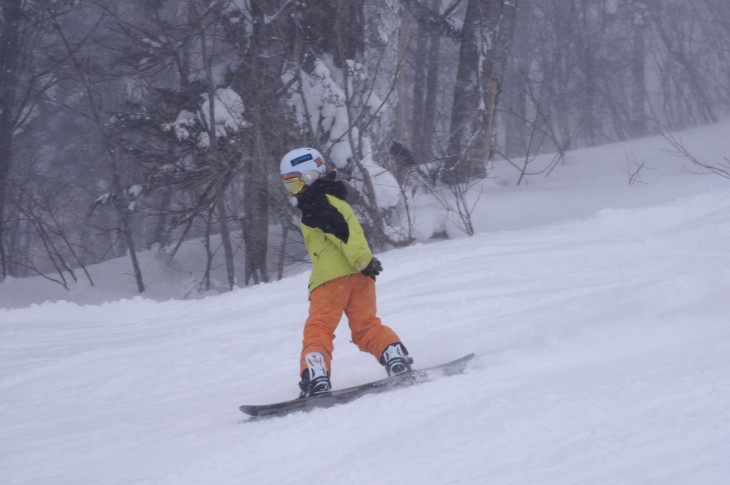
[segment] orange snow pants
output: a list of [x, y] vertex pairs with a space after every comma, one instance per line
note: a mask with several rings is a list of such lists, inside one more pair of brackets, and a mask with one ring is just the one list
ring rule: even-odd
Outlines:
[[300, 360], [300, 373], [307, 368], [304, 356], [311, 352], [319, 352], [324, 356], [327, 369], [331, 371], [334, 334], [344, 312], [348, 319], [353, 343], [362, 351], [367, 352], [379, 359], [385, 349], [392, 343], [400, 342], [399, 338], [392, 329], [384, 325], [376, 315], [376, 300], [375, 283], [372, 278], [358, 273], [334, 279], [317, 288], [311, 293], [309, 315], [304, 327], [303, 347]]

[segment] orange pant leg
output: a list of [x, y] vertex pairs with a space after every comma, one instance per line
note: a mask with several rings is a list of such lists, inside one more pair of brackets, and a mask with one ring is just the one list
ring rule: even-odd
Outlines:
[[387, 346], [400, 341], [396, 333], [389, 327], [383, 324], [376, 314], [376, 298], [375, 283], [373, 279], [361, 274], [351, 276], [354, 286], [345, 310], [352, 333], [352, 339], [361, 351], [368, 352], [378, 360]]
[[327, 369], [331, 373], [331, 361], [334, 348], [333, 341], [335, 337], [334, 332], [340, 321], [352, 291], [352, 281], [350, 277], [343, 277], [329, 282], [313, 291], [310, 297], [309, 315], [304, 327], [303, 335], [302, 350], [300, 358], [300, 373], [307, 368], [304, 356], [311, 352], [319, 352], [324, 356]]

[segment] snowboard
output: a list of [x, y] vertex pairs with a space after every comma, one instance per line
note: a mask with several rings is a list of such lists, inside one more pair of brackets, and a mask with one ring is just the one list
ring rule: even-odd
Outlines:
[[433, 376], [442, 375], [448, 376], [462, 373], [469, 361], [473, 359], [475, 354], [471, 353], [458, 359], [428, 368], [415, 370], [402, 374], [363, 384], [343, 389], [336, 390], [323, 395], [297, 399], [272, 404], [256, 405], [243, 405], [239, 407], [242, 412], [254, 417], [280, 416], [299, 411], [309, 411], [313, 409], [330, 407], [334, 405], [346, 403], [365, 395], [383, 392], [416, 384], [429, 381]]

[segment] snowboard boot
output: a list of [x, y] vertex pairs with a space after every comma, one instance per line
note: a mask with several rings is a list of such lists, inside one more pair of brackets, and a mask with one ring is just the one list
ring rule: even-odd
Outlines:
[[392, 376], [406, 373], [412, 371], [411, 363], [413, 363], [413, 359], [409, 355], [405, 347], [400, 343], [395, 343], [388, 346], [383, 352], [379, 360], [381, 364], [385, 367], [389, 377]]
[[315, 352], [306, 355], [305, 360], [308, 368], [303, 370], [299, 384], [301, 392], [299, 398], [304, 398], [319, 395], [328, 394], [331, 390], [331, 385], [324, 358], [321, 353]]

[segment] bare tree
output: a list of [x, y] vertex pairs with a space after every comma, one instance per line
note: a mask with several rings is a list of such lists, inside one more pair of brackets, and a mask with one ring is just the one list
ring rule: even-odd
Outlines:
[[64, 62], [63, 58], [54, 59], [43, 46], [49, 34], [44, 10], [35, 2], [16, 0], [1, 0], [0, 5], [0, 283], [9, 272], [5, 232], [6, 222], [5, 217], [8, 200], [8, 192], [16, 153], [14, 148], [16, 136], [37, 115], [36, 107], [43, 99], [47, 91], [56, 84], [58, 71]]
[[[56, 180], [47, 183], [31, 167], [22, 181], [13, 185], [10, 195], [10, 199], [20, 221], [32, 237], [33, 244], [38, 246], [41, 251], [16, 251], [10, 260], [13, 264], [60, 284], [69, 290], [69, 277], [75, 282], [79, 280], [74, 269], [79, 267], [93, 287], [94, 282], [86, 267], [78, 249], [61, 221], [65, 204], [60, 200], [71, 192]], [[46, 274], [49, 267], [53, 268], [58, 278], [50, 277]], [[42, 256], [42, 261], [37, 261], [36, 255]]]
[[101, 82], [95, 71], [101, 67], [94, 64], [90, 57], [83, 58], [80, 49], [101, 24], [104, 19], [103, 15], [99, 17], [97, 22], [81, 41], [75, 42], [68, 36], [66, 30], [61, 24], [58, 17], [54, 11], [49, 10], [50, 20], [61, 41], [77, 79], [86, 99], [88, 110], [82, 114], [92, 122], [97, 131], [101, 145], [105, 151], [110, 175], [113, 192], [112, 200], [118, 220], [120, 233], [124, 239], [132, 264], [135, 279], [139, 293], [143, 293], [145, 289], [141, 268], [138, 260], [132, 225], [131, 215], [125, 199], [126, 192], [122, 182], [122, 169], [118, 154], [109, 136], [101, 108], [98, 103], [98, 93], [96, 89], [96, 84]]
[[723, 161], [709, 162], [703, 161], [695, 155], [683, 144], [681, 140], [667, 133], [663, 133], [663, 138], [669, 143], [672, 148], [670, 152], [674, 155], [685, 159], [690, 162], [694, 173], [701, 175], [717, 175], [730, 180], [730, 157], [725, 157]]

